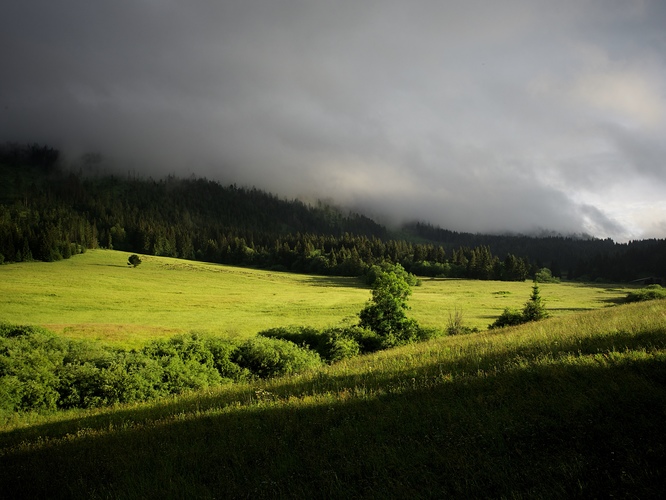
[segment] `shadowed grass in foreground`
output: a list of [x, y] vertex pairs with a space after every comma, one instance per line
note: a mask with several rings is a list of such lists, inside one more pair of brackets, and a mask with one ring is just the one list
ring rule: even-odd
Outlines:
[[496, 332], [446, 338], [353, 359], [316, 372], [249, 385], [244, 384], [146, 405], [105, 410], [64, 412], [53, 416], [17, 416], [0, 435], [0, 482], [7, 497], [115, 498], [436, 497], [601, 497], [608, 496], [657, 498], [666, 486], [663, 464], [666, 457], [666, 438], [662, 430], [666, 409], [666, 306], [661, 300], [554, 319]]

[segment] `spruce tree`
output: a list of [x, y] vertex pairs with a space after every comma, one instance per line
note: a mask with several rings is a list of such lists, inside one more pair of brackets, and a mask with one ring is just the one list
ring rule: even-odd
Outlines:
[[533, 284], [531, 297], [526, 303], [523, 310], [523, 317], [525, 322], [541, 320], [548, 317], [548, 313], [545, 308], [544, 302], [540, 295], [540, 291], [536, 279]]

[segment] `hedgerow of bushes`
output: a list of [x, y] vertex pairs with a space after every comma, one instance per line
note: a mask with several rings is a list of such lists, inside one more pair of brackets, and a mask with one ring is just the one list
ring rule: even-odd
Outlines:
[[[383, 338], [371, 330], [359, 327], [333, 328], [322, 331], [307, 327], [275, 328], [261, 332], [256, 337], [240, 342], [192, 333], [151, 342], [141, 349], [130, 351], [108, 347], [98, 342], [64, 339], [40, 327], [0, 324], [0, 414], [21, 411], [45, 411], [74, 408], [89, 408], [144, 401], [168, 395], [236, 382], [298, 373], [362, 354], [391, 347], [390, 339]], [[420, 329], [419, 341], [439, 335], [437, 330]]]
[[86, 408], [147, 400], [166, 395], [239, 381], [299, 372], [322, 365], [322, 360], [316, 352], [302, 348], [286, 340], [266, 338], [255, 338], [239, 343], [194, 333], [152, 342], [141, 349], [128, 351], [106, 347], [96, 342], [66, 340], [38, 327], [0, 324], [0, 412]]

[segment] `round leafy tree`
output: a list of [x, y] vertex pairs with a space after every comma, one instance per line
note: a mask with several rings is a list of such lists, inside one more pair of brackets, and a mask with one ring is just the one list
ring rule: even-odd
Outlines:
[[141, 264], [142, 261], [138, 255], [134, 254], [132, 254], [128, 259], [128, 265], [133, 266], [131, 267], [136, 267]]
[[409, 284], [401, 273], [402, 267], [397, 265], [395, 269], [378, 272], [372, 287], [372, 299], [360, 313], [360, 326], [371, 330], [384, 338], [391, 339], [397, 343], [409, 342], [417, 335], [418, 326], [414, 320], [407, 318], [406, 312], [408, 308], [407, 299], [412, 292]]

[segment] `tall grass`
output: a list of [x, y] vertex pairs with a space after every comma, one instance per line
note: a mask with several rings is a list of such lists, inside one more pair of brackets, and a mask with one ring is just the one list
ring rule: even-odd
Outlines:
[[316, 372], [198, 392], [150, 404], [119, 406], [113, 409], [16, 416], [5, 422], [0, 438], [0, 495], [60, 498], [274, 498], [287, 497], [366, 498], [536, 498], [606, 497], [659, 498], [665, 486], [666, 437], [662, 431], [666, 408], [666, 303], [652, 301], [551, 319], [507, 329], [439, 339], [345, 360]]

